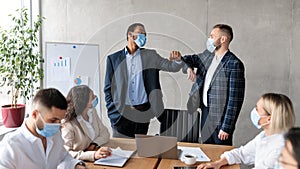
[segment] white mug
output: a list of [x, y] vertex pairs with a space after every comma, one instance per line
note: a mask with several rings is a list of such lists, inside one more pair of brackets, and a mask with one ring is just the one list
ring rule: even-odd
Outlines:
[[196, 163], [196, 156], [189, 154], [184, 154], [182, 161], [186, 164], [188, 165], [192, 165]]

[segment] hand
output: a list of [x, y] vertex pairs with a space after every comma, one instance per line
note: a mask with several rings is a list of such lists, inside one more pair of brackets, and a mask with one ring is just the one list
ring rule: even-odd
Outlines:
[[220, 164], [217, 160], [216, 162], [207, 163], [203, 163], [199, 165], [198, 165], [197, 169], [206, 169], [211, 168], [218, 169], [222, 166], [221, 163]]
[[171, 61], [175, 61], [173, 60], [177, 61], [181, 61], [181, 55], [179, 51], [171, 51], [170, 53], [169, 60]]
[[105, 157], [111, 156], [111, 154], [112, 150], [110, 148], [106, 147], [101, 147], [100, 149], [95, 152], [94, 156], [95, 160], [102, 158], [107, 158]]
[[192, 68], [188, 68], [187, 71], [188, 76], [188, 80], [192, 80], [190, 81], [194, 82], [196, 81], [196, 75]]
[[222, 140], [227, 140], [229, 136], [230, 135], [222, 130], [220, 130], [218, 136], [219, 139]]

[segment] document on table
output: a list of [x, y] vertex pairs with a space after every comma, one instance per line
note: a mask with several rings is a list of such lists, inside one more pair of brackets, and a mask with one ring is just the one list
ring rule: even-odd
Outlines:
[[99, 165], [114, 166], [119, 167], [123, 167], [124, 165], [134, 152], [135, 151], [123, 150], [119, 147], [115, 149], [112, 149], [112, 155], [109, 157], [105, 158], [101, 158], [95, 161], [94, 164]]
[[199, 148], [201, 147], [195, 148], [197, 147], [190, 147], [178, 146], [178, 149], [182, 150], [181, 151], [179, 158], [179, 160], [183, 161], [182, 160], [184, 155], [187, 154], [194, 155], [196, 157], [196, 161], [201, 162], [207, 162], [211, 161], [210, 158], [208, 158], [206, 154]]

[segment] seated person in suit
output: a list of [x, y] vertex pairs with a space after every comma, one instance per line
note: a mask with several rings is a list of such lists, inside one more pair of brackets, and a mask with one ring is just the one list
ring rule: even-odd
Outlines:
[[92, 161], [109, 156], [111, 154], [111, 150], [107, 147], [103, 147], [99, 148], [103, 144], [107, 143], [110, 137], [108, 130], [103, 124], [100, 119], [95, 108], [98, 102], [98, 98], [94, 94], [92, 90], [86, 85], [79, 85], [81, 86], [76, 86], [71, 89], [70, 90], [67, 96], [68, 107], [66, 115], [63, 124], [62, 132], [62, 136], [65, 142], [65, 147], [75, 159]]
[[249, 165], [253, 165], [254, 163], [255, 168], [274, 168], [277, 160], [279, 156], [284, 145], [284, 138], [283, 134], [287, 131], [294, 126], [295, 120], [295, 116], [293, 107], [292, 103], [288, 97], [281, 94], [267, 93], [262, 96], [257, 103], [255, 108], [251, 112], [251, 120], [255, 127], [264, 129], [261, 133], [260, 133], [253, 139], [245, 145], [227, 152], [225, 152], [221, 155], [221, 159], [216, 161], [216, 162], [200, 164], [197, 169], [208, 168], [219, 168], [225, 165], [238, 164], [243, 163]]
[[297, 127], [291, 129], [285, 134], [285, 138], [286, 140], [285, 145], [279, 158], [279, 165], [281, 165], [277, 168], [290, 169], [299, 169], [300, 167], [300, 129], [299, 127], [295, 128]]
[[32, 101], [32, 110], [29, 117], [22, 125], [22, 126], [15, 131], [6, 135], [0, 143], [0, 169], [54, 169], [58, 168], [69, 169], [73, 168], [78, 169], [86, 169], [85, 164], [81, 161], [72, 158], [70, 154], [64, 149], [64, 142], [61, 137], [60, 131], [61, 121], [65, 115], [67, 107], [67, 103], [65, 97], [56, 89], [51, 88], [47, 89], [42, 89], [37, 92]]

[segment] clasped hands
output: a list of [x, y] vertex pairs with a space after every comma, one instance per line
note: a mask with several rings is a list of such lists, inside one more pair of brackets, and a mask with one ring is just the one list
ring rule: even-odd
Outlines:
[[[172, 61], [181, 61], [182, 57], [181, 53], [178, 51], [171, 51], [170, 53], [169, 60]], [[193, 82], [197, 81], [196, 80], [196, 74], [193, 69], [189, 67], [187, 70], [187, 79], [192, 81]]]

